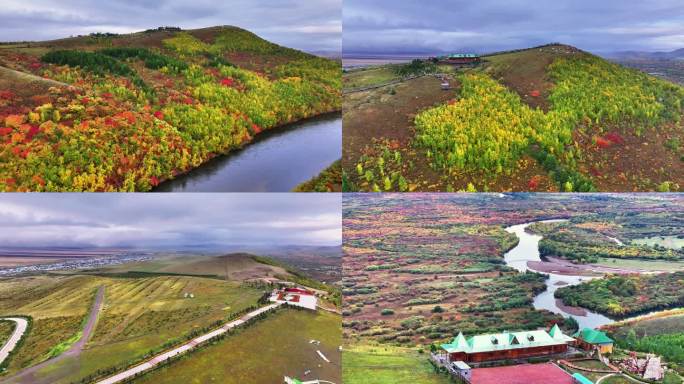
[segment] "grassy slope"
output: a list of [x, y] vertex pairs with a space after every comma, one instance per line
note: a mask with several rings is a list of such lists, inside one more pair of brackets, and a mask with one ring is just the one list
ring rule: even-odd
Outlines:
[[[95, 333], [79, 359], [66, 359], [37, 373], [38, 376], [57, 373], [64, 383], [75, 381], [100, 369], [134, 360], [146, 352], [195, 329], [204, 327], [235, 312], [254, 304], [261, 295], [260, 291], [240, 286], [236, 283], [218, 280], [187, 277], [160, 277], [137, 279], [113, 279], [98, 277], [72, 276], [74, 277], [16, 279], [6, 284], [29, 292], [40, 291], [26, 300], [16, 298], [14, 303], [4, 302], [2, 312], [28, 314], [34, 317], [33, 328], [27, 340], [10, 365], [10, 371], [36, 363], [48, 356], [48, 352], [74, 335], [78, 330], [95, 287], [100, 284], [105, 284], [105, 307], [99, 319]], [[184, 291], [195, 294], [195, 299], [183, 299]]]
[[[340, 353], [337, 348], [341, 343], [341, 321], [339, 316], [324, 312], [317, 313], [285, 309], [271, 315], [264, 319], [213, 345], [191, 354], [167, 367], [150, 373], [136, 382], [143, 383], [202, 383], [219, 381], [223, 383], [279, 383], [285, 375], [308, 379], [322, 379], [340, 383]], [[316, 353], [317, 349], [321, 350], [332, 363], [325, 363]], [[312, 339], [322, 341], [319, 347], [308, 342]], [[305, 370], [313, 371], [307, 376], [302, 375]]]
[[415, 383], [426, 384], [444, 384], [450, 381], [444, 376], [436, 374], [427, 360], [427, 355], [418, 353], [411, 349], [388, 346], [355, 345], [346, 347], [343, 354], [343, 382], [350, 384], [411, 384]]
[[394, 66], [390, 65], [381, 66], [361, 69], [354, 70], [347, 73], [343, 76], [343, 85], [345, 89], [352, 89], [380, 85], [402, 78], [394, 70]]
[[677, 238], [673, 236], [664, 238], [662, 237], [653, 237], [641, 239], [636, 239], [631, 242], [634, 244], [638, 244], [650, 246], [654, 246], [656, 245], [671, 249], [680, 249], [684, 248], [684, 238]]
[[[635, 348], [641, 352], [653, 352], [659, 354], [666, 354], [666, 359], [670, 359], [670, 367], [676, 369], [681, 373], [684, 372], [684, 363], [681, 359], [684, 354], [681, 346], [678, 342], [684, 334], [684, 310], [674, 311], [671, 316], [653, 318], [616, 326], [610, 328], [610, 335], [618, 342], [618, 346], [629, 348], [633, 347], [626, 342], [628, 338], [630, 331], [634, 330], [637, 340], [646, 337], [661, 337], [660, 342], [649, 345], [645, 348]], [[677, 378], [675, 374], [669, 373], [665, 383], [680, 383], [681, 379]], [[667, 335], [681, 335], [677, 341], [674, 337], [668, 339]], [[676, 366], [672, 365], [672, 360], [676, 361]]]
[[[487, 65], [485, 71], [497, 79], [504, 85], [518, 94], [524, 102], [534, 108], [538, 106], [544, 110], [548, 110], [549, 105], [546, 99], [552, 88], [553, 84], [546, 74], [546, 68], [556, 59], [560, 57], [574, 55], [575, 51], [565, 52], [556, 52], [545, 50], [526, 50], [526, 51], [507, 53], [486, 57]], [[534, 90], [539, 90], [542, 97], [533, 97], [529, 94]]]
[[92, 301], [92, 295], [98, 284], [98, 279], [87, 277], [61, 277], [55, 278], [41, 277], [20, 278], [4, 281], [0, 285], [0, 291], [7, 293], [0, 302], [0, 313], [27, 315], [34, 317], [32, 328], [20, 350], [13, 357], [8, 368], [9, 373], [15, 372], [22, 368], [35, 364], [47, 358], [50, 351], [57, 345], [66, 341], [77, 333]]
[[[598, 124], [579, 124], [573, 136], [574, 145], [582, 150], [583, 156], [578, 160], [577, 169], [583, 174], [591, 178], [595, 186], [601, 191], [655, 190], [665, 182], [673, 182], [681, 185], [683, 168], [679, 153], [666, 148], [668, 140], [684, 140], [684, 132], [681, 123], [660, 123], [654, 128], [645, 130], [645, 134], [638, 135], [637, 125], [627, 117], [618, 122], [602, 122]], [[545, 111], [555, 108], [548, 98], [554, 91], [554, 80], [550, 78], [548, 66], [560, 58], [585, 57], [589, 55], [572, 47], [564, 46], [553, 46], [540, 49], [533, 49], [487, 57], [488, 64], [484, 70], [519, 95], [522, 100], [533, 108], [538, 107]], [[594, 141], [597, 136], [602, 136], [609, 132], [614, 132], [622, 136], [624, 143], [613, 143], [607, 148], [598, 148]], [[633, 80], [645, 75], [635, 70]], [[534, 97], [529, 94], [534, 90], [540, 91], [540, 96]], [[651, 86], [644, 81], [640, 84], [644, 87]], [[623, 71], [633, 71], [615, 66]]]
[[[585, 361], [581, 361], [573, 362], [574, 365], [585, 368], [590, 369], [598, 369], [605, 370], [609, 369], [605, 364], [597, 360], [587, 360]], [[606, 373], [597, 373], [580, 370], [570, 369], [566, 369], [571, 373], [579, 373], [583, 375], [594, 382], [595, 382], [600, 378], [606, 376]], [[619, 383], [621, 381], [616, 381]]]
[[[525, 191], [530, 189], [527, 184], [531, 177], [540, 175], [538, 191], [553, 191], [559, 189], [548, 178], [534, 160], [526, 155], [518, 165], [518, 169], [511, 175], [502, 175], [498, 177], [485, 179], [479, 172], [464, 171], [449, 173], [434, 170], [427, 164], [431, 161], [427, 158], [423, 149], [418, 150], [412, 145], [415, 128], [413, 122], [415, 115], [426, 109], [453, 99], [458, 99], [460, 84], [454, 77], [449, 81], [453, 90], [448, 92], [440, 90], [439, 81], [433, 78], [411, 80], [396, 87], [395, 94], [387, 95], [388, 90], [384, 89], [370, 92], [363, 102], [354, 102], [356, 95], [345, 95], [345, 111], [353, 110], [353, 115], [359, 115], [358, 121], [350, 121], [351, 125], [358, 125], [358, 134], [348, 138], [346, 133], [355, 127], [348, 128], [347, 120], [353, 118], [345, 116], [345, 143], [344, 170], [353, 183], [352, 190], [370, 190], [373, 183], [366, 185], [365, 181], [357, 175], [356, 165], [360, 154], [373, 154], [366, 165], [377, 163], [377, 153], [385, 150], [387, 145], [368, 145], [372, 137], [399, 140], [399, 150], [404, 161], [397, 165], [384, 158], [386, 174], [397, 172], [402, 173], [408, 181], [409, 191], [446, 191], [450, 186], [454, 190], [467, 190], [468, 183], [473, 182], [478, 190], [501, 191]], [[534, 72], [530, 65], [522, 66], [509, 64], [506, 55], [501, 55], [501, 68], [506, 68]], [[455, 74], [463, 72], [447, 68], [439, 68], [439, 72]], [[380, 129], [394, 119], [398, 121], [389, 129]], [[392, 189], [404, 191], [394, 182]], [[397, 145], [389, 144], [393, 152]], [[355, 144], [353, 150], [347, 150], [351, 144]], [[500, 56], [494, 56], [491, 60], [497, 60]], [[383, 188], [381, 179], [377, 184]], [[349, 143], [354, 139], [357, 143]], [[366, 145], [365, 149], [359, 148]]]
[[253, 255], [241, 253], [236, 253], [220, 256], [174, 256], [158, 258], [149, 262], [126, 264], [105, 269], [104, 273], [111, 272], [116, 273], [132, 271], [137, 271], [155, 273], [173, 273], [197, 275], [214, 275], [232, 280], [244, 280], [252, 278], [280, 275], [287, 276], [287, 271], [283, 268], [258, 262], [253, 259]]
[[671, 271], [671, 272], [684, 270], [684, 262], [670, 261], [657, 261], [634, 259], [599, 258], [596, 264], [602, 266], [622, 268], [630, 268], [643, 270], [664, 271]]
[[633, 329], [638, 337], [641, 337], [645, 335], [656, 335], [673, 333], [684, 332], [684, 310], [681, 310], [679, 313], [673, 316], [645, 320], [633, 323], [622, 325], [615, 328], [611, 331], [611, 336], [618, 338], [622, 338], [626, 337], [629, 331]]
[[[235, 283], [217, 280], [185, 277], [161, 277], [148, 279], [123, 280], [110, 287], [109, 294], [114, 298], [108, 302], [95, 334], [87, 349], [81, 356], [77, 365], [75, 361], [67, 361], [62, 366], [52, 369], [62, 369], [70, 373], [63, 378], [62, 382], [67, 383], [102, 369], [139, 359], [148, 351], [199, 328], [203, 328], [215, 321], [223, 319], [230, 313], [239, 311], [254, 304], [262, 293], [257, 290], [239, 286]], [[183, 299], [184, 292], [194, 293], [195, 299]]]
[[4, 345], [6, 341], [11, 335], [14, 329], [15, 325], [15, 323], [11, 321], [0, 321], [0, 345]]

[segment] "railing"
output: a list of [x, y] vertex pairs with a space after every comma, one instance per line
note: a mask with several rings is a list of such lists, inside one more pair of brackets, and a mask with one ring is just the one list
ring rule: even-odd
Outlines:
[[450, 363], [447, 356], [435, 353], [431, 353], [430, 357], [439, 367], [444, 367], [451, 376], [455, 379], [457, 383], [465, 384], [469, 384], [469, 382], [466, 378], [462, 376], [460, 372], [453, 367]]

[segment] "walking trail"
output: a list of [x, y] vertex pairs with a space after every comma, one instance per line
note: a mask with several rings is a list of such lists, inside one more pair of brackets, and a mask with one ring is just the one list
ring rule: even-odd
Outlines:
[[104, 298], [104, 286], [100, 286], [98, 290], [86, 323], [83, 328], [81, 338], [69, 347], [69, 349], [57, 356], [25, 369], [7, 380], [8, 383], [25, 384], [45, 384], [54, 383], [58, 378], [51, 376], [63, 374], [57, 370], [45, 376], [37, 377], [36, 373], [44, 368], [57, 363], [67, 358], [79, 356], [88, 341], [94, 332], [98, 316], [103, 304]]
[[16, 322], [16, 325], [12, 334], [7, 341], [0, 350], [0, 365], [7, 359], [9, 355], [14, 349], [23, 336], [26, 331], [28, 327], [28, 322], [25, 318], [15, 317], [9, 317], [5, 318], [0, 318], [0, 320]]
[[97, 384], [114, 384], [131, 378], [164, 362], [168, 359], [187, 352], [193, 349], [198, 345], [209, 340], [245, 323], [249, 320], [261, 314], [276, 308], [282, 303], [275, 303], [262, 307], [247, 314], [238, 319], [224, 325], [220, 328], [206, 334], [193, 339], [180, 346], [168, 351], [159, 354], [143, 363], [103, 380], [97, 382]]
[[46, 84], [51, 86], [68, 87], [72, 86], [69, 84], [45, 78], [28, 73], [22, 72], [9, 68], [0, 66], [0, 78], [16, 79], [27, 82], [38, 82]]

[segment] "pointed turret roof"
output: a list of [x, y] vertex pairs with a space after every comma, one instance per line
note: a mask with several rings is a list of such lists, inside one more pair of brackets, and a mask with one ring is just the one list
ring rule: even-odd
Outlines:
[[468, 344], [462, 332], [459, 332], [459, 333], [452, 343], [456, 348], [464, 348], [468, 347]]
[[560, 329], [557, 324], [554, 324], [554, 325], [549, 332], [549, 334], [553, 339], [561, 341], [569, 342], [574, 340], [573, 338], [564, 334]]

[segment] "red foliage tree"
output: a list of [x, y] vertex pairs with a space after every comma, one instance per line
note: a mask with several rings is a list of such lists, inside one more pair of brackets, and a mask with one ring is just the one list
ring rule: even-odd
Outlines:
[[539, 186], [541, 179], [542, 178], [538, 175], [534, 175], [528, 182], [528, 188], [531, 190], [537, 190], [537, 189]]
[[605, 139], [600, 137], [597, 137], [596, 140], [596, 145], [600, 148], [606, 148], [610, 147], [611, 143], [611, 141]]
[[612, 132], [605, 135], [605, 139], [606, 139], [616, 144], [622, 144], [625, 142], [623, 138], [617, 133], [616, 132]]
[[37, 126], [35, 125], [31, 125], [27, 133], [25, 134], [25, 138], [27, 142], [33, 140], [34, 136], [36, 135], [40, 132], [40, 128]]

